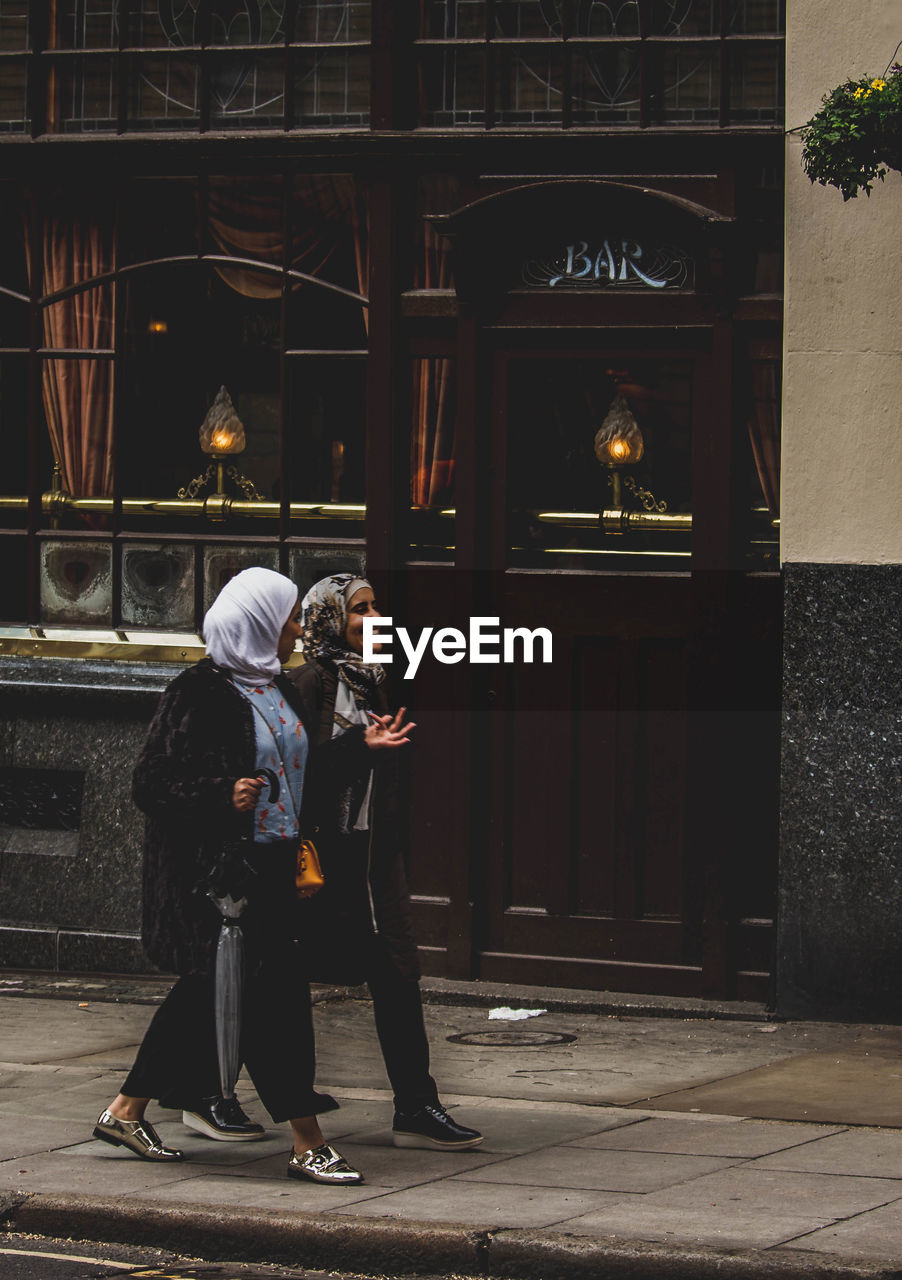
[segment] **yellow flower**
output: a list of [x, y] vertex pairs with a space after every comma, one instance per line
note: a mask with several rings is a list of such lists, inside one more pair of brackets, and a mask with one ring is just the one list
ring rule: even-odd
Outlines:
[[857, 99], [861, 98], [864, 93], [864, 89], [860, 86], [854, 91], [853, 98]]
[[871, 82], [871, 88], [878, 91], [882, 91], [886, 86], [886, 81], [881, 78], [877, 78]]

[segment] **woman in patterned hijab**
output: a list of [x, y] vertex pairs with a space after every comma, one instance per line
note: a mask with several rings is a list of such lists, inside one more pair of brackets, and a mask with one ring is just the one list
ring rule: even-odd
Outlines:
[[370, 582], [346, 572], [322, 579], [304, 596], [302, 634], [305, 662], [290, 675], [306, 707], [313, 730], [305, 825], [315, 830], [325, 878], [325, 888], [308, 904], [306, 938], [314, 955], [311, 977], [328, 982], [369, 985], [380, 1045], [394, 1093], [393, 1141], [396, 1146], [443, 1150], [464, 1150], [482, 1143], [480, 1133], [456, 1122], [441, 1105], [429, 1067], [429, 1048], [423, 1020], [417, 954], [404, 866], [409, 822], [398, 752], [389, 749], [406, 745], [413, 723], [404, 723], [405, 707], [392, 716], [387, 708], [385, 671], [379, 663], [363, 662], [363, 629], [366, 618], [379, 616]]

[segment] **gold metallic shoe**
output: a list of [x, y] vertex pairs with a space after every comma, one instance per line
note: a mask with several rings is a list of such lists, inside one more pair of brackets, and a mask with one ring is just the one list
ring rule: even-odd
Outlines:
[[352, 1168], [336, 1149], [328, 1144], [324, 1144], [300, 1155], [293, 1153], [289, 1161], [287, 1172], [288, 1176], [336, 1186], [358, 1185], [364, 1182], [363, 1174]]
[[93, 1131], [93, 1137], [117, 1146], [124, 1146], [143, 1159], [160, 1162], [179, 1161], [185, 1158], [180, 1150], [165, 1147], [152, 1125], [146, 1121], [126, 1121], [113, 1116], [109, 1110], [104, 1110], [99, 1117]]

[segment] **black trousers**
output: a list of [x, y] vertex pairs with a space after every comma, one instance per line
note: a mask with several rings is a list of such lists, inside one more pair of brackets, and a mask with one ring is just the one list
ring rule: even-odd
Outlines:
[[[247, 960], [242, 1006], [241, 1055], [260, 1098], [275, 1123], [336, 1109], [335, 1100], [314, 1090], [315, 1052], [310, 993], [303, 956], [296, 942], [295, 843], [288, 841], [259, 848], [256, 855], [258, 873], [249, 905], [241, 918]], [[157, 1098], [164, 1107], [187, 1109], [220, 1091], [214, 1012], [212, 973], [182, 976], [153, 1017], [121, 1092], [129, 1096]]]
[[402, 977], [386, 955], [377, 937], [374, 941], [367, 982], [372, 998], [376, 1029], [386, 1069], [394, 1094], [395, 1109], [406, 1113], [438, 1101], [437, 1087], [429, 1071], [430, 1057], [418, 980]]

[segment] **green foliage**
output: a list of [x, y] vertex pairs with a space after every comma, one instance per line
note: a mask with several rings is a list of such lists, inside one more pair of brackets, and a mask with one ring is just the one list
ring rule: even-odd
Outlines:
[[839, 188], [845, 201], [857, 196], [861, 189], [869, 196], [874, 178], [882, 181], [888, 168], [902, 170], [902, 66], [896, 63], [885, 78], [850, 80], [834, 89], [824, 97], [822, 107], [802, 129], [804, 167], [811, 181]]

